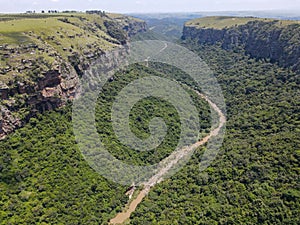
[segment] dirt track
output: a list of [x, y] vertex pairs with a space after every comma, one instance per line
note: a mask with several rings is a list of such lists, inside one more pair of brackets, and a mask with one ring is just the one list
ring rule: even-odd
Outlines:
[[219, 122], [218, 127], [211, 131], [209, 135], [203, 138], [203, 139], [188, 147], [172, 153], [168, 158], [173, 159], [167, 163], [165, 167], [162, 168], [153, 176], [146, 182], [144, 183], [144, 187], [135, 199], [128, 205], [124, 211], [118, 214], [114, 218], [110, 220], [110, 224], [122, 224], [129, 219], [132, 212], [134, 212], [137, 206], [149, 192], [151, 188], [158, 183], [162, 181], [163, 176], [176, 164], [177, 164], [180, 159], [186, 155], [187, 155], [193, 151], [197, 148], [207, 143], [210, 138], [219, 134], [220, 130], [226, 122], [225, 116], [215, 103], [211, 101], [205, 96], [197, 91], [195, 91], [199, 96], [207, 101], [214, 110], [218, 113], [219, 117]]

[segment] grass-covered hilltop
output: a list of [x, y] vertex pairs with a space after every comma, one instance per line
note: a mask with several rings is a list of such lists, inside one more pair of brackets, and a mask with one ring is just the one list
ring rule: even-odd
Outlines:
[[126, 43], [132, 35], [146, 30], [146, 24], [138, 19], [117, 14], [111, 14], [100, 11], [94, 11], [87, 13], [19, 14], [0, 15], [0, 88], [1, 110], [0, 118], [2, 122], [0, 125], [0, 138], [11, 132], [17, 127], [21, 126], [25, 120], [29, 119], [35, 111], [42, 111], [54, 108], [62, 105], [69, 99], [74, 98], [79, 78], [88, 67], [91, 62], [96, 59], [102, 54], [118, 46]]
[[223, 16], [209, 16], [211, 17], [207, 17], [199, 18], [186, 22], [185, 26], [196, 27], [198, 28], [217, 29], [229, 28], [247, 24], [248, 23], [252, 21], [274, 22], [277, 26], [285, 26], [293, 24], [300, 24], [300, 21], [284, 20], [278, 20], [267, 18], [246, 17]]

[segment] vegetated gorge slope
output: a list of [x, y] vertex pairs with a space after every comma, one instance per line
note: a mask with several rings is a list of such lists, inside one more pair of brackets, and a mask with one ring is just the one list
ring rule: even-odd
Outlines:
[[[0, 77], [1, 85], [1, 115], [0, 134], [3, 139], [0, 143], [0, 224], [104, 224], [118, 212], [125, 203], [128, 197], [124, 195], [127, 187], [115, 184], [105, 179], [93, 170], [83, 158], [75, 142], [71, 121], [71, 101], [75, 96], [78, 86], [79, 79], [84, 71], [94, 59], [105, 53], [128, 42], [131, 36], [139, 32], [144, 32], [147, 28], [144, 22], [133, 18], [115, 14], [111, 14], [95, 11], [94, 14], [73, 13], [55, 14], [40, 14], [4, 15], [0, 17], [1, 43], [1, 73]], [[23, 128], [15, 129], [23, 125]]]
[[147, 30], [146, 24], [142, 21], [134, 18], [116, 14], [110, 14], [98, 11], [88, 13], [36, 14], [0, 15], [0, 97], [1, 101], [0, 110], [0, 138], [3, 138], [17, 128], [22, 126], [27, 121], [37, 112], [41, 112], [65, 105], [68, 100], [72, 100], [76, 94], [79, 79], [92, 62], [107, 51], [124, 44], [129, 40], [130, 36]]
[[[155, 186], [152, 190], [131, 216], [129, 224], [300, 224], [300, 170], [299, 166], [300, 154], [299, 104], [300, 100], [299, 88], [300, 80], [298, 68], [299, 62], [299, 25], [297, 21], [278, 21], [250, 18], [209, 17], [189, 22], [185, 25], [182, 44], [195, 52], [206, 61], [214, 72], [222, 88], [227, 107], [227, 129], [224, 142], [217, 158], [206, 171], [199, 173], [199, 165], [202, 153], [201, 149], [195, 153], [190, 162], [179, 172], [174, 176]], [[262, 46], [262, 50], [256, 46]], [[273, 45], [279, 43], [277, 47]]]
[[[0, 224], [105, 224], [118, 213], [127, 202], [129, 198], [125, 194], [128, 187], [113, 183], [95, 172], [83, 158], [75, 140], [71, 119], [72, 114], [70, 105], [40, 114], [30, 120], [24, 127], [19, 129], [0, 142], [1, 155], [0, 160]], [[130, 122], [132, 130], [136, 135], [142, 138], [149, 136], [149, 121], [158, 116], [164, 119], [168, 128], [167, 134], [162, 144], [154, 150], [139, 153], [122, 144], [115, 135], [111, 122], [111, 106], [121, 90], [134, 80], [148, 76], [161, 76], [171, 78], [163, 74], [174, 76], [176, 71], [158, 65], [164, 74], [141, 65], [134, 65], [114, 75], [114, 79], [103, 87], [103, 91], [99, 96], [96, 107], [96, 123], [99, 134], [104, 145], [115, 157], [129, 164], [140, 165], [147, 165], [156, 163], [171, 154], [178, 142], [180, 135], [180, 120], [177, 110], [168, 102], [154, 98], [146, 98], [139, 102], [133, 107], [130, 117]], [[208, 104], [191, 91], [187, 90], [190, 94], [199, 112], [199, 119], [201, 123], [201, 133], [206, 133], [210, 126], [209, 118], [210, 112]], [[191, 85], [189, 77], [185, 77], [180, 73], [176, 73], [178, 80]]]
[[[145, 24], [141, 21], [118, 15], [106, 14], [102, 12], [97, 15], [77, 14], [31, 15], [18, 15], [3, 17], [4, 24], [9, 26], [3, 28], [2, 39], [7, 44], [3, 44], [3, 51], [11, 50], [9, 55], [4, 53], [3, 63], [12, 67], [3, 74], [2, 107], [11, 115], [17, 116], [25, 113], [26, 117], [18, 117], [17, 121], [24, 127], [12, 132], [19, 124], [7, 131], [11, 118], [2, 113], [3, 128], [5, 139], [0, 142], [1, 155], [0, 160], [0, 220], [2, 224], [58, 224], [105, 224], [122, 209], [128, 198], [125, 194], [127, 187], [112, 183], [94, 171], [83, 158], [75, 142], [71, 121], [71, 110], [72, 100], [77, 92], [78, 80], [91, 62], [105, 52], [126, 43], [129, 37], [146, 30]], [[174, 76], [169, 78], [191, 86], [194, 82], [179, 71], [169, 69], [164, 65], [156, 65], [158, 72], [142, 65], [135, 65], [117, 74], [104, 87], [99, 97], [96, 109], [96, 121], [98, 132], [105, 145], [114, 156], [131, 164], [144, 165], [156, 163], [170, 154], [176, 147], [180, 132], [180, 119], [175, 109], [168, 103], [154, 98], [148, 98], [133, 107], [130, 119], [132, 131], [139, 137], [144, 138], [149, 135], [149, 121], [156, 116], [163, 117], [169, 128], [164, 142], [157, 148], [151, 151], [140, 154], [121, 144], [114, 134], [110, 121], [110, 109], [114, 99], [122, 89], [132, 81], [139, 78], [151, 75], [162, 76]], [[200, 134], [206, 134], [210, 126], [208, 104], [192, 91], [187, 90], [193, 99], [198, 110], [201, 127]], [[63, 32], [69, 36], [60, 35], [58, 39], [55, 35], [61, 33], [63, 29], [57, 29], [56, 25], [65, 26]], [[35, 71], [32, 64], [35, 60], [39, 60], [37, 66], [39, 70]], [[48, 68], [47, 59], [54, 63], [54, 68]], [[44, 42], [44, 36], [33, 38], [35, 33], [47, 35]], [[63, 89], [64, 82], [71, 84], [69, 89]], [[96, 43], [92, 45], [88, 42], [91, 36]], [[81, 27], [72, 20], [84, 22]], [[88, 31], [87, 35], [80, 35], [80, 28], [84, 32]], [[25, 66], [20, 69], [19, 65], [25, 61]], [[40, 41], [42, 42], [41, 46], [33, 44]], [[44, 63], [47, 67], [40, 68]], [[72, 34], [78, 25], [76, 33]], [[43, 94], [49, 92], [49, 97]], [[50, 24], [57, 23], [54, 27]], [[30, 31], [26, 32], [27, 26]], [[38, 58], [34, 58], [37, 53]], [[98, 32], [102, 34], [97, 36]]]
[[[83, 158], [76, 144], [72, 128], [70, 103], [64, 107], [33, 116], [24, 127], [19, 129], [0, 142], [1, 153], [0, 162], [0, 207], [0, 221], [5, 224], [105, 224], [119, 212], [129, 199], [125, 194], [128, 187], [116, 184], [104, 178], [94, 171]], [[180, 119], [177, 111], [170, 103], [160, 99], [148, 97], [138, 102], [132, 109], [130, 116], [131, 131], [141, 138], [149, 137], [149, 122], [156, 117], [162, 117], [168, 127], [167, 134], [162, 144], [153, 150], [140, 153], [122, 144], [115, 135], [111, 122], [111, 107], [121, 90], [134, 80], [149, 76], [158, 76], [176, 80], [190, 86], [194, 85], [193, 80], [181, 72], [162, 64], [154, 64], [155, 69], [141, 65], [133, 65], [115, 74], [111, 80], [104, 85], [103, 91], [98, 97], [95, 116], [97, 130], [105, 147], [117, 158], [127, 163], [137, 165], [147, 165], [157, 163], [172, 153], [178, 143], [180, 136]], [[209, 105], [194, 92], [186, 88], [199, 112], [199, 119], [201, 123], [199, 134], [205, 135], [210, 129], [210, 112]]]
[[195, 40], [200, 44], [215, 44], [219, 43], [223, 49], [232, 50], [243, 49], [249, 55], [258, 59], [268, 59], [272, 62], [278, 63], [281, 67], [289, 67], [294, 71], [300, 72], [300, 61], [299, 57], [300, 53], [300, 21], [288, 21], [282, 20], [250, 18], [228, 17], [207, 17], [205, 18], [197, 19], [187, 22], [184, 28], [183, 35], [183, 39], [190, 39]]

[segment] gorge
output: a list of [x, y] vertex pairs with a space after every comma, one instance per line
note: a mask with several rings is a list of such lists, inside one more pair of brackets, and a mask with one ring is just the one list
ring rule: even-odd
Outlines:
[[[209, 66], [222, 88], [227, 108], [227, 130], [223, 144], [217, 157], [205, 171], [199, 173], [199, 164], [206, 148], [205, 141], [198, 142], [193, 155], [187, 164], [173, 176], [146, 187], [146, 195], [141, 186], [135, 189], [131, 201], [138, 199], [139, 205], [128, 213], [124, 224], [299, 224], [300, 194], [299, 178], [300, 142], [299, 116], [300, 54], [300, 25], [298, 21], [241, 17], [216, 16], [197, 19], [186, 22], [181, 39], [177, 43], [199, 55]], [[126, 211], [128, 205], [127, 186], [115, 183], [105, 178], [92, 169], [82, 155], [75, 138], [72, 122], [72, 100], [77, 97], [79, 80], [95, 59], [135, 39], [144, 40], [153, 37], [142, 20], [118, 14], [106, 13], [97, 10], [85, 13], [29, 14], [0, 15], [0, 108], [0, 220], [0, 224], [108, 224], [112, 219]], [[117, 72], [104, 87], [97, 100], [95, 116], [97, 131], [110, 153], [120, 160], [133, 165], [147, 165], [155, 163], [172, 154], [180, 133], [180, 119], [173, 106], [160, 99], [148, 98], [135, 104], [130, 115], [131, 131], [143, 140], [150, 136], [149, 123], [153, 117], [162, 117], [170, 128], [162, 145], [149, 152], [137, 152], [122, 144], [117, 138], [111, 125], [111, 109], [114, 99], [125, 86], [139, 78], [155, 76], [171, 79], [188, 86], [187, 92], [192, 99], [199, 114], [200, 127], [199, 136], [207, 140], [211, 125], [210, 114], [214, 104], [203, 100], [195, 88], [193, 79], [177, 68], [147, 61]], [[223, 115], [219, 112], [221, 123], [225, 122]], [[162, 51], [168, 48], [167, 44], [162, 47]]]

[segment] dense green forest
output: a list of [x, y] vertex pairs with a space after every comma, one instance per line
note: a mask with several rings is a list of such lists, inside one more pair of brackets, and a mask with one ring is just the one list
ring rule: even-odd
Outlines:
[[[93, 170], [83, 158], [76, 144], [72, 126], [72, 109], [71, 104], [64, 108], [31, 118], [28, 124], [11, 135], [5, 140], [0, 142], [1, 153], [0, 160], [0, 224], [104, 224], [124, 206], [128, 198], [124, 193], [128, 187], [115, 184], [103, 178]], [[106, 84], [98, 99], [96, 112], [97, 128], [100, 135], [107, 148], [118, 158], [133, 164], [144, 164], [155, 163], [164, 158], [174, 150], [180, 131], [180, 121], [176, 111], [168, 102], [154, 98], [147, 98], [139, 102], [133, 107], [130, 117], [132, 131], [140, 138], [146, 138], [149, 134], [149, 122], [153, 117], [160, 116], [164, 119], [168, 127], [168, 133], [163, 143], [151, 152], [138, 153], [119, 143], [113, 132], [110, 121], [110, 113], [113, 100], [122, 88], [135, 79], [148, 76], [154, 76], [167, 77], [188, 84], [192, 82], [185, 74], [179, 78], [180, 71], [160, 64], [155, 64], [156, 70], [139, 65], [135, 65], [114, 75], [114, 79]], [[201, 132], [206, 132], [210, 125], [208, 104], [201, 99], [193, 92], [187, 89], [199, 112], [199, 118], [201, 122]], [[158, 72], [165, 68], [166, 73]]]
[[[108, 150], [118, 159], [130, 164], [147, 165], [157, 163], [169, 155], [176, 147], [179, 140], [181, 129], [180, 119], [177, 111], [171, 104], [162, 99], [151, 97], [146, 98], [140, 101], [132, 108], [130, 116], [130, 125], [133, 133], [142, 140], [148, 138], [150, 134], [149, 126], [149, 122], [153, 117], [162, 117], [168, 128], [167, 134], [161, 144], [155, 149], [151, 151], [138, 152], [121, 143], [116, 136], [112, 127], [110, 112], [116, 97], [122, 89], [135, 80], [151, 75], [172, 79], [187, 84], [192, 84], [193, 81], [185, 74], [179, 70], [163, 64], [155, 63], [151, 67], [156, 68], [156, 70], [139, 65], [134, 65], [126, 71], [118, 73], [114, 76], [114, 81], [105, 86], [99, 96], [96, 111], [97, 129], [103, 142]], [[199, 121], [201, 121], [201, 130], [198, 132], [207, 132], [210, 127], [210, 111], [208, 105], [199, 98], [193, 91], [186, 89], [193, 100], [199, 112]], [[163, 69], [165, 73], [161, 73]]]
[[256, 60], [245, 55], [245, 54], [222, 50], [220, 46], [204, 46], [189, 42], [184, 45], [198, 53], [210, 66], [214, 70], [222, 89], [226, 100], [228, 116], [227, 131], [223, 145], [218, 157], [206, 171], [199, 173], [199, 164], [201, 157], [201, 151], [197, 152], [189, 163], [176, 175], [156, 186], [131, 216], [131, 224], [300, 224], [300, 192], [299, 171], [300, 144], [299, 137], [300, 133], [299, 124], [299, 75], [270, 63], [266, 60]]
[[[225, 51], [216, 46], [193, 46], [193, 50], [206, 60], [214, 71], [223, 89], [226, 100], [228, 114], [227, 133], [222, 149], [217, 159], [206, 171], [199, 173], [199, 166], [202, 150], [197, 151], [190, 162], [177, 174], [154, 188], [132, 216], [131, 224], [298, 224], [300, 203], [299, 180], [299, 108], [297, 104], [299, 100], [299, 75], [265, 61], [258, 61], [242, 54]], [[76, 146], [71, 123], [71, 106], [33, 118], [24, 128], [18, 130], [1, 143], [0, 170], [1, 211], [0, 220], [2, 224], [100, 224], [105, 223], [126, 204], [127, 198], [124, 194], [126, 187], [111, 183], [92, 170], [84, 160]], [[165, 65], [155, 64], [157, 72], [139, 65], [128, 69], [125, 77], [123, 72], [116, 75], [114, 81], [107, 84], [99, 98], [97, 110], [98, 130], [106, 138], [108, 146], [113, 138], [105, 111], [110, 108], [111, 101], [121, 88], [134, 79], [152, 74], [166, 77], [171, 73], [173, 78], [191, 85], [191, 81]], [[166, 116], [171, 112], [176, 113], [168, 103], [154, 99], [146, 99], [133, 107], [131, 120], [134, 125], [133, 131], [142, 138], [147, 136], [147, 121], [157, 113], [165, 116], [170, 123], [176, 124], [176, 117]], [[147, 152], [145, 156], [136, 155], [129, 151], [124, 151], [121, 145], [115, 145], [113, 154], [124, 160], [139, 164], [155, 162], [169, 153], [167, 147], [157, 155]], [[198, 115], [204, 123], [203, 130], [210, 126], [207, 116], [209, 112], [207, 105], [192, 95], [202, 113]], [[167, 75], [160, 73], [163, 69]], [[176, 138], [176, 134], [169, 137]]]
[[31, 119], [25, 127], [18, 130], [4, 141], [0, 143], [1, 154], [0, 159], [0, 224], [90, 224], [100, 224], [108, 220], [116, 211], [120, 210], [122, 205], [128, 200], [124, 193], [126, 188], [109, 182], [91, 169], [82, 156], [76, 145], [72, 130], [71, 117], [71, 107], [69, 106], [63, 109], [47, 113]]

